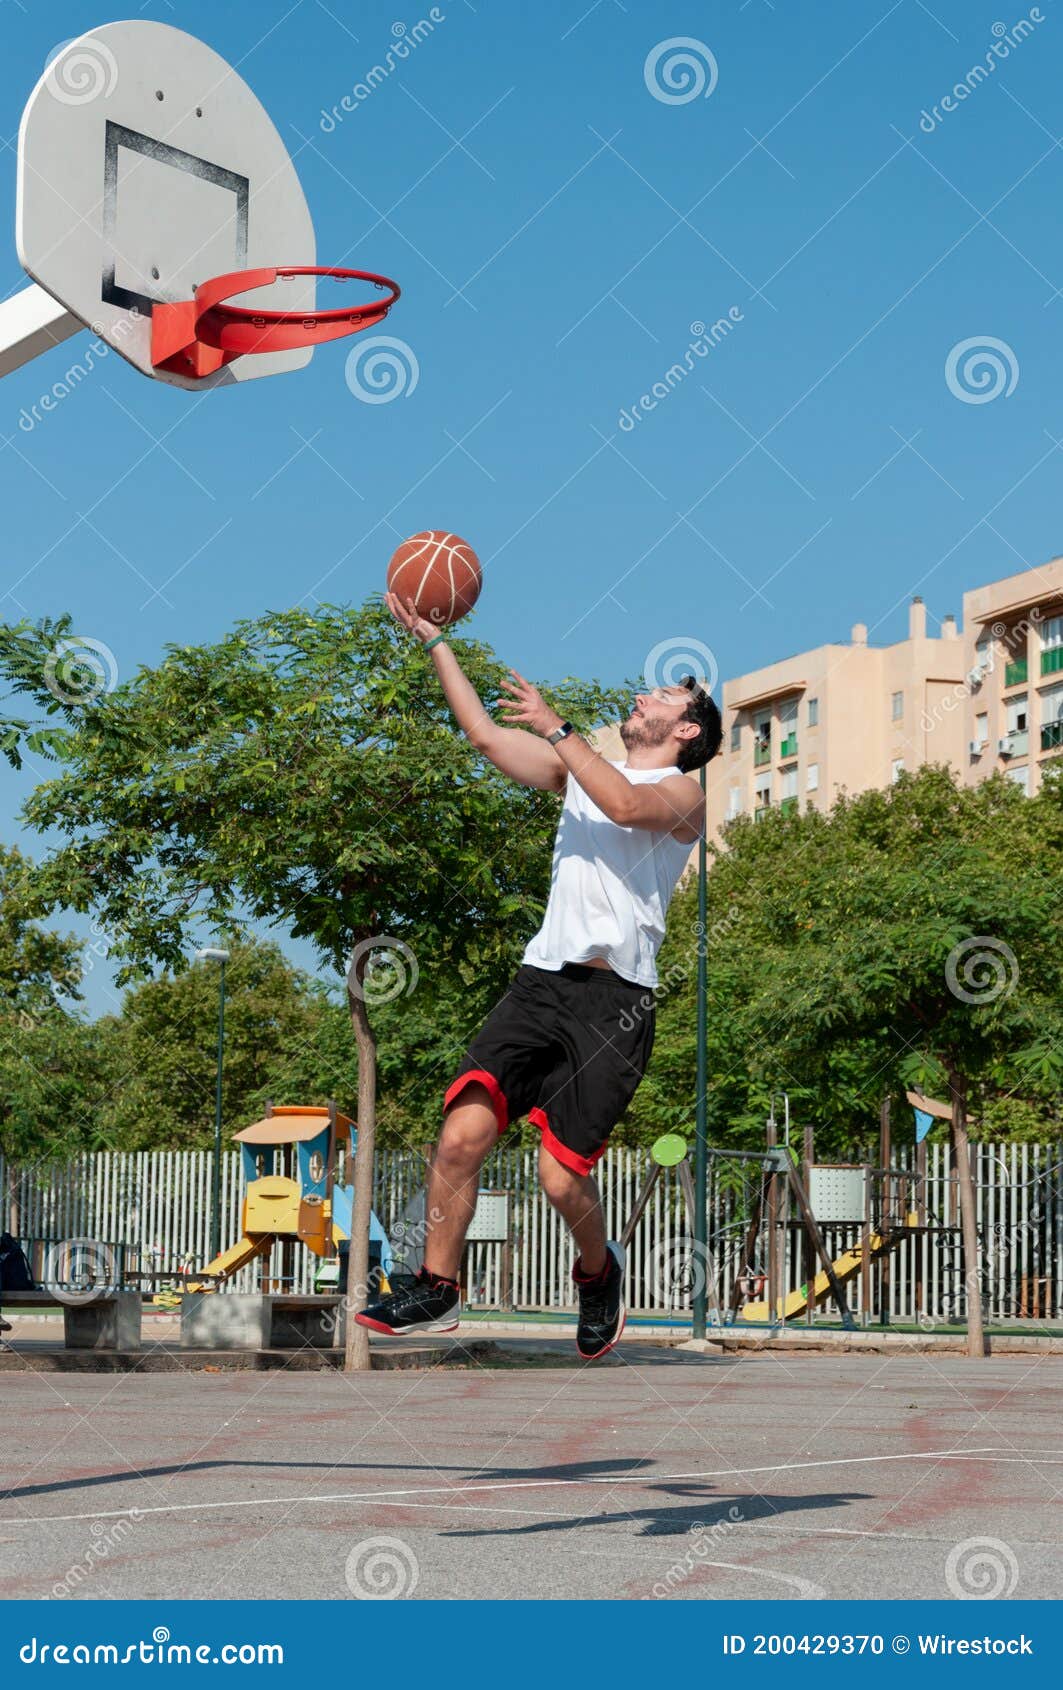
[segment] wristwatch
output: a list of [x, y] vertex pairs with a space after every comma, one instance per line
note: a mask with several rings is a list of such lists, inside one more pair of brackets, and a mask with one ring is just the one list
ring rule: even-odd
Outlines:
[[575, 731], [572, 724], [566, 720], [554, 732], [547, 736], [547, 743], [551, 745], [555, 745]]

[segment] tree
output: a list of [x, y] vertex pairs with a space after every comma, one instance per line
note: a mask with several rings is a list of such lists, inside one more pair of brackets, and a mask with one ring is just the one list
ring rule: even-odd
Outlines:
[[[958, 787], [946, 769], [927, 768], [884, 791], [839, 799], [831, 811], [733, 823], [709, 876], [709, 1024], [713, 1119], [736, 1123], [740, 1142], [774, 1090], [784, 1086], [817, 1124], [851, 1135], [853, 1118], [873, 1121], [884, 1093], [900, 1101], [907, 1086], [953, 1100], [952, 1138], [960, 1182], [971, 1348], [980, 1352], [980, 1280], [967, 1140], [967, 1119], [1017, 1094], [1055, 1108], [1063, 1073], [1063, 787], [1054, 773], [1034, 799], [999, 777], [972, 788]], [[666, 995], [660, 1012], [667, 1029], [660, 1052], [684, 1100], [693, 1098], [689, 964], [673, 1004]], [[676, 903], [670, 942], [683, 957], [691, 952], [689, 890]]]
[[[515, 932], [532, 932], [545, 901], [557, 798], [512, 785], [456, 734], [424, 653], [404, 637], [379, 603], [356, 609], [291, 610], [242, 623], [216, 645], [169, 649], [164, 661], [73, 715], [59, 775], [32, 794], [25, 811], [32, 825], [65, 838], [41, 866], [38, 883], [50, 903], [97, 910], [124, 980], [153, 965], [181, 966], [193, 927], [231, 935], [258, 919], [310, 941], [325, 967], [344, 980], [359, 1060], [358, 1125], [350, 1283], [366, 1287], [376, 1108], [375, 1007], [409, 991], [420, 973], [500, 981], [512, 960]], [[567, 716], [587, 729], [617, 709], [620, 697], [595, 685], [566, 680], [552, 690]], [[453, 641], [480, 695], [497, 698], [503, 668], [489, 650], [472, 640]], [[347, 1364], [368, 1366], [367, 1334], [350, 1321]], [[47, 709], [40, 684], [32, 695]]]
[[[107, 1016], [97, 1025], [107, 1056], [108, 1097], [103, 1111], [110, 1143], [125, 1150], [207, 1148], [213, 1146], [219, 977], [213, 969], [190, 967], [135, 987], [126, 994], [120, 1015]], [[232, 945], [226, 972], [225, 1049], [223, 1071], [223, 1124], [246, 1124], [270, 1097], [280, 1102], [316, 1101], [353, 1094], [355, 1074], [347, 1027], [347, 1063], [321, 1061], [321, 1023], [331, 1009], [325, 988], [285, 960], [277, 945], [256, 941]], [[308, 1073], [306, 1083], [292, 1082], [288, 1070], [293, 1063]]]
[[0, 1149], [8, 1174], [6, 1227], [19, 1232], [15, 1182], [16, 1165], [50, 1161], [83, 1145], [95, 1132], [92, 1089], [87, 1082], [92, 1068], [92, 1038], [69, 1008], [80, 998], [81, 946], [72, 936], [63, 936], [40, 925], [42, 906], [33, 889], [33, 865], [16, 849], [0, 846]]
[[14, 769], [22, 768], [22, 749], [51, 758], [62, 755], [67, 733], [65, 724], [80, 705], [96, 696], [104, 683], [97, 642], [86, 642], [73, 635], [71, 617], [64, 616], [55, 621], [45, 618], [34, 625], [24, 620], [14, 624], [0, 624], [0, 672], [6, 679], [13, 697], [30, 696], [49, 719], [32, 723], [23, 716], [0, 712], [0, 750]]

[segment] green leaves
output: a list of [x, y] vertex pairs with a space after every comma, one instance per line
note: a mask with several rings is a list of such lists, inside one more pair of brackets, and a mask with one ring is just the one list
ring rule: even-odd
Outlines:
[[[968, 1078], [973, 1113], [992, 1114], [997, 1131], [1010, 1115], [1001, 1099], [1021, 1099], [1048, 1130], [1055, 1130], [1063, 1067], [1063, 856], [1063, 781], [1054, 773], [1033, 800], [998, 778], [969, 789], [957, 785], [946, 770], [927, 768], [888, 790], [839, 800], [829, 813], [733, 823], [709, 876], [709, 1019], [712, 1132], [719, 1141], [739, 1143], [761, 1123], [769, 1089], [780, 1088], [803, 1100], [794, 1117], [814, 1122], [822, 1154], [858, 1153], [875, 1139], [880, 1098], [914, 1087], [946, 1095], [950, 1069]], [[652, 1118], [689, 1128], [694, 1106], [694, 922], [696, 887], [693, 881], [674, 902], [660, 966], [685, 961], [686, 982], [661, 996], [650, 1095], [637, 1097], [633, 1117], [648, 1133]]]

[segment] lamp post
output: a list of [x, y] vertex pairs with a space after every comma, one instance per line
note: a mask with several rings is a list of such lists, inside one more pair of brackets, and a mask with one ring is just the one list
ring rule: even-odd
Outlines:
[[220, 1182], [224, 1032], [225, 966], [230, 958], [229, 950], [213, 947], [196, 950], [196, 960], [219, 963], [220, 977], [216, 1076], [216, 1096], [214, 1150], [211, 1189], [211, 1234], [210, 1257], [211, 1261], [219, 1254], [221, 1244]]

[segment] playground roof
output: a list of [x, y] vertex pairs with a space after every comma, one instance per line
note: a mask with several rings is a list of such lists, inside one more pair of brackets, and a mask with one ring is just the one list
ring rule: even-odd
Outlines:
[[[277, 1144], [303, 1142], [318, 1136], [328, 1125], [330, 1111], [326, 1108], [314, 1108], [283, 1107], [274, 1109], [273, 1113], [234, 1134], [234, 1141], [252, 1144]], [[345, 1133], [354, 1123], [338, 1111], [335, 1118], [338, 1132]]]

